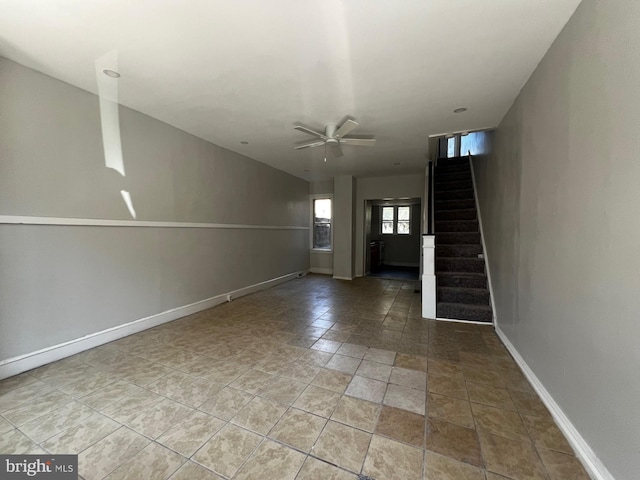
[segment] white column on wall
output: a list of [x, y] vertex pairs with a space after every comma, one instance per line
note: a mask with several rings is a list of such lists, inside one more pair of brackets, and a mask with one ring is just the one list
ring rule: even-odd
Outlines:
[[354, 245], [353, 240], [354, 218], [355, 210], [354, 206], [355, 184], [355, 180], [353, 176], [349, 175], [334, 177], [334, 240], [333, 273], [334, 278], [350, 280], [354, 278]]
[[422, 238], [422, 278], [422, 318], [436, 318], [436, 287], [435, 264], [435, 235], [423, 235]]

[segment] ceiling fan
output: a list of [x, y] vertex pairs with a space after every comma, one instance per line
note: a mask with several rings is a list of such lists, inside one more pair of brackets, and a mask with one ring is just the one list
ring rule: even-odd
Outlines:
[[319, 137], [319, 139], [315, 140], [295, 146], [296, 151], [297, 150], [325, 145], [325, 148], [329, 146], [334, 156], [339, 157], [343, 156], [341, 148], [341, 144], [359, 146], [375, 146], [375, 139], [369, 138], [345, 138], [345, 136], [359, 125], [355, 120], [348, 119], [339, 127], [335, 124], [330, 124], [326, 125], [324, 134], [299, 125], [294, 126], [294, 129]]

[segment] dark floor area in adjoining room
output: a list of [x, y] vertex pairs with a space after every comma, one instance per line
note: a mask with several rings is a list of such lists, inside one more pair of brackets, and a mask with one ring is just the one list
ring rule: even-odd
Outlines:
[[419, 278], [419, 267], [407, 267], [383, 265], [370, 272], [369, 276], [378, 278], [402, 280], [417, 281]]
[[283, 480], [357, 480], [360, 474], [376, 480], [566, 480], [589, 479], [555, 422], [490, 326], [421, 319], [420, 295], [415, 294], [416, 283], [365, 277], [349, 282], [318, 275], [309, 275], [87, 351], [0, 382], [0, 453], [79, 454], [79, 473], [85, 480], [115, 479], [200, 480], [240, 479]]

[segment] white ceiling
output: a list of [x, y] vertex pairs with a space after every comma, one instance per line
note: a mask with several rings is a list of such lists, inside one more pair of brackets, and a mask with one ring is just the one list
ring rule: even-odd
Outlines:
[[[0, 55], [97, 94], [96, 60], [102, 58], [123, 75], [119, 81], [119, 102], [200, 137], [308, 180], [326, 179], [338, 174], [369, 176], [423, 171], [429, 134], [496, 127], [521, 88], [581, 0], [342, 0], [0, 0]], [[378, 142], [375, 148], [343, 146], [344, 157], [323, 162], [323, 147], [295, 151], [292, 145], [312, 138], [292, 128], [296, 121], [321, 131], [326, 123], [340, 123], [348, 114], [361, 124], [351, 135], [374, 135]], [[454, 107], [468, 107], [465, 113], [453, 114]]]

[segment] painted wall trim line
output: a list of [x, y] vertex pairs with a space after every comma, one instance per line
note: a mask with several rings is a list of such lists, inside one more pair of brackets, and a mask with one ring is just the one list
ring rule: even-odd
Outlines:
[[440, 321], [450, 322], [457, 323], [462, 323], [475, 324], [477, 325], [493, 327], [494, 326], [492, 323], [486, 322], [482, 322], [470, 320], [455, 319], [436, 317], [435, 320]]
[[179, 307], [113, 327], [56, 345], [51, 346], [37, 351], [0, 361], [0, 380], [38, 367], [127, 336], [198, 312], [249, 294], [266, 289], [299, 277], [306, 275], [306, 270], [291, 273], [208, 298], [191, 304]]
[[73, 226], [95, 226], [118, 227], [143, 227], [166, 228], [198, 228], [221, 229], [248, 229], [271, 230], [309, 230], [311, 227], [296, 226], [260, 225], [237, 224], [215, 223], [181, 222], [173, 222], [151, 221], [98, 219], [78, 218], [52, 217], [24, 216], [0, 215], [0, 224], [44, 225]]
[[324, 274], [331, 275], [333, 274], [333, 268], [317, 267], [310, 267], [310, 273]]
[[589, 445], [550, 394], [502, 330], [496, 325], [496, 332], [539, 396], [549, 411], [575, 452], [576, 456], [583, 465], [591, 477], [597, 480], [615, 480], [613, 476], [603, 464]]
[[488, 287], [489, 287], [491, 307], [492, 307], [492, 314], [493, 324], [497, 326], [497, 316], [495, 304], [495, 299], [492, 285], [493, 285], [490, 269], [490, 267], [483, 228], [482, 217], [478, 196], [475, 175], [473, 159], [472, 155], [469, 155], [470, 168], [471, 172], [473, 189], [474, 193], [474, 198], [476, 206], [478, 221], [484, 257], [484, 261], [486, 270]]

